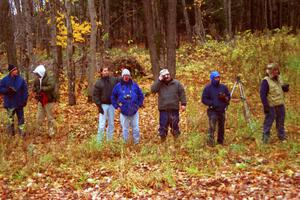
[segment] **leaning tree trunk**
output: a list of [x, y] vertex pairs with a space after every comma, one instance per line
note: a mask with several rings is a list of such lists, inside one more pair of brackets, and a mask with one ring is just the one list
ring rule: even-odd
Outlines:
[[177, 0], [168, 0], [168, 4], [167, 21], [167, 66], [169, 70], [172, 77], [175, 78], [176, 72], [176, 31], [177, 25], [176, 27], [177, 12], [176, 8], [177, 2]]
[[1, 9], [0, 16], [0, 26], [1, 30], [0, 37], [0, 42], [4, 41], [6, 51], [7, 53], [7, 57], [8, 63], [18, 65], [17, 60], [15, 43], [14, 42], [14, 33], [12, 20], [12, 16], [10, 7], [9, 0], [0, 0], [0, 11]]
[[156, 46], [155, 37], [155, 28], [153, 20], [152, 4], [152, 0], [143, 0], [143, 5], [145, 18], [146, 28], [147, 39], [149, 47], [151, 64], [152, 68], [152, 71], [154, 78], [158, 77], [159, 71], [159, 59]]
[[76, 104], [75, 87], [75, 65], [73, 59], [73, 30], [71, 22], [71, 4], [70, 0], [65, 0], [66, 16], [65, 14], [66, 19], [67, 33], [67, 62], [68, 82], [68, 89], [69, 105], [71, 106]]
[[197, 41], [201, 42], [199, 43], [201, 44], [205, 43], [205, 31], [203, 23], [202, 16], [201, 6], [200, 4], [196, 4], [195, 7], [195, 32], [197, 40]]
[[97, 17], [96, 13], [94, 0], [88, 0], [88, 5], [90, 17], [91, 25], [90, 44], [89, 62], [88, 73], [88, 102], [92, 102], [92, 98], [94, 81], [95, 77], [96, 57], [96, 45], [97, 29], [97, 25], [96, 23]]

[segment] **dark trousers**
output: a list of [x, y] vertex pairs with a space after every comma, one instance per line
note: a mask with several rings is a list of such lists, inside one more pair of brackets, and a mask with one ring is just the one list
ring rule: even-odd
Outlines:
[[180, 134], [179, 125], [179, 110], [171, 110], [167, 111], [159, 111], [160, 115], [159, 116], [159, 123], [160, 125], [159, 130], [159, 134], [161, 138], [165, 138], [167, 136], [168, 132], [168, 129], [169, 125], [171, 129], [171, 133], [172, 133], [174, 137], [178, 137]]
[[207, 112], [209, 120], [208, 140], [208, 142], [209, 145], [214, 145], [214, 132], [215, 134], [217, 123], [218, 125], [218, 132], [217, 141], [219, 144], [223, 144], [224, 140], [224, 134], [225, 116], [225, 112], [219, 112], [212, 110], [209, 109]]
[[285, 109], [284, 105], [280, 105], [278, 106], [270, 107], [269, 113], [266, 113], [265, 116], [263, 127], [263, 142], [266, 143], [268, 142], [270, 136], [270, 132], [274, 119], [276, 122], [276, 127], [279, 139], [282, 140], [286, 139], [284, 127], [285, 113]]
[[24, 111], [23, 107], [19, 107], [21, 108], [9, 108], [7, 109], [8, 121], [8, 133], [10, 134], [14, 134], [14, 116], [16, 113], [18, 120], [18, 126], [20, 134], [23, 132], [24, 126]]

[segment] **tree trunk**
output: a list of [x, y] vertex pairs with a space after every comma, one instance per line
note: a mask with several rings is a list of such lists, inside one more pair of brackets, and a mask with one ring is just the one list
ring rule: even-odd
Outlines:
[[[97, 39], [98, 48], [100, 55], [98, 62], [98, 66], [97, 64], [96, 69], [98, 72], [99, 70], [103, 65], [103, 58], [105, 45], [103, 39], [102, 28], [103, 30], [102, 25], [98, 30], [98, 41]], [[105, 23], [105, 11], [104, 9], [105, 5], [103, 1], [104, 0], [99, 0], [98, 16], [100, 21], [103, 23], [104, 21], [104, 26], [106, 26]], [[108, 44], [107, 48], [110, 48], [111, 44], [110, 40], [109, 38], [111, 37], [109, 33], [107, 35]], [[110, 29], [111, 28], [108, 28], [108, 32]], [[108, 16], [109, 18], [109, 15]], [[104, 28], [105, 30], [105, 27]]]
[[283, 8], [282, 1], [279, 1], [279, 12], [278, 16], [279, 20], [278, 18], [279, 24], [279, 28], [282, 28], [283, 24], [282, 15]]
[[190, 42], [192, 42], [192, 35], [190, 23], [187, 11], [186, 3], [185, 0], [182, 0], [183, 11], [185, 23], [186, 29], [188, 40]]
[[110, 5], [109, 0], [105, 0], [105, 10], [104, 8], [105, 14], [104, 12], [105, 17], [104, 24], [105, 34], [107, 34], [107, 36], [105, 38], [104, 43], [105, 49], [111, 48], [111, 44], [110, 27]]
[[176, 27], [177, 12], [176, 8], [177, 4], [177, 0], [168, 0], [167, 22], [167, 66], [169, 70], [172, 77], [175, 78], [176, 72], [176, 33], [177, 25]]
[[35, 57], [33, 53], [33, 32], [31, 24], [32, 22], [31, 10], [30, 9], [32, 2], [31, 0], [26, 0], [28, 1], [22, 1], [22, 5], [24, 9], [25, 19], [26, 38], [26, 56], [29, 62], [29, 64], [26, 68], [25, 71], [26, 75], [26, 79], [27, 81], [29, 80], [29, 76], [30, 66], [35, 66]]
[[155, 28], [153, 19], [152, 0], [143, 0], [143, 4], [145, 19], [146, 27], [146, 31], [149, 48], [150, 53], [150, 57], [152, 69], [152, 71], [154, 78], [158, 77], [160, 68], [159, 65], [159, 59], [156, 47], [155, 36]]
[[231, 38], [232, 36], [232, 23], [231, 4], [231, 0], [223, 0], [224, 8], [225, 24], [226, 24], [225, 33], [227, 35]]
[[197, 40], [201, 41], [200, 42], [200, 44], [203, 44], [205, 41], [205, 30], [203, 24], [202, 15], [201, 6], [200, 4], [196, 4], [194, 10], [195, 8], [195, 32]]
[[230, 38], [232, 38], [233, 34], [232, 29], [232, 11], [231, 0], [227, 0], [228, 6], [227, 5], [228, 11], [228, 33]]
[[69, 105], [71, 106], [76, 104], [75, 87], [75, 67], [73, 59], [73, 30], [71, 22], [71, 4], [70, 0], [65, 0], [65, 5], [66, 11], [65, 15], [66, 19], [67, 33], [67, 61], [68, 81], [68, 89]]
[[88, 4], [90, 17], [91, 25], [90, 44], [89, 62], [88, 73], [88, 102], [92, 102], [93, 89], [95, 76], [96, 58], [96, 43], [97, 31], [97, 27], [96, 20], [97, 22], [97, 17], [96, 13], [94, 0], [88, 0]]
[[264, 15], [264, 21], [263, 19], [264, 23], [264, 29], [267, 29], [268, 27], [268, 11], [267, 0], [263, 0], [263, 6], [264, 10], [263, 8], [264, 13], [263, 11]]
[[1, 32], [0, 36], [0, 42], [3, 41], [5, 45], [5, 48], [7, 53], [7, 57], [8, 63], [18, 65], [17, 60], [16, 52], [16, 48], [14, 40], [14, 32], [12, 20], [12, 16], [10, 7], [9, 0], [1, 0], [0, 3], [0, 11], [1, 9], [0, 16], [0, 26], [2, 34]]
[[51, 22], [50, 27], [51, 33], [51, 37], [50, 44], [51, 48], [52, 66], [53, 64], [54, 77], [56, 81], [57, 84], [59, 84], [59, 71], [58, 60], [58, 56], [57, 39], [56, 41], [57, 33], [57, 29], [56, 16], [57, 8], [56, 1], [51, 1], [49, 2], [50, 10], [50, 14]]
[[25, 50], [26, 46], [24, 34], [25, 30], [24, 26], [24, 22], [23, 18], [24, 18], [23, 14], [21, 10], [21, 5], [19, 0], [14, 0], [14, 3], [16, 7], [17, 13], [16, 28], [18, 33], [15, 39], [16, 44], [19, 44], [19, 62], [21, 70], [25, 70], [24, 65], [23, 53]]
[[159, 64], [159, 68], [165, 68], [167, 64], [166, 59], [166, 30], [165, 25], [166, 27], [166, 21], [164, 18], [164, 13], [166, 8], [164, 6], [164, 2], [166, 1], [154, 0], [156, 1], [152, 1], [152, 12], [154, 23], [154, 30], [155, 36], [154, 34], [156, 49], [158, 57]]

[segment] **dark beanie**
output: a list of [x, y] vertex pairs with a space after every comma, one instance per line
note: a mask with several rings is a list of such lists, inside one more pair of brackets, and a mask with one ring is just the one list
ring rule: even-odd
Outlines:
[[8, 68], [9, 73], [15, 70], [16, 69], [18, 68], [14, 65], [12, 64], [10, 64], [9, 63]]

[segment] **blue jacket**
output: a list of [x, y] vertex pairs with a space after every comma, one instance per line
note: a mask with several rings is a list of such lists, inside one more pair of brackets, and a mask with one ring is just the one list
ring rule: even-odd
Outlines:
[[144, 98], [144, 96], [141, 90], [137, 84], [131, 80], [130, 79], [127, 83], [122, 80], [113, 88], [111, 99], [112, 104], [116, 109], [119, 108], [121, 109], [121, 113], [126, 116], [133, 116], [143, 104]]
[[230, 98], [230, 94], [228, 89], [224, 84], [214, 85], [211, 83], [205, 87], [203, 92], [202, 95], [202, 103], [208, 106], [208, 110], [209, 109], [219, 112], [225, 112], [225, 110], [229, 103], [227, 103], [223, 101], [219, 98], [219, 94], [222, 93], [224, 93], [229, 100]]
[[[4, 95], [4, 107], [7, 108], [18, 108], [23, 107], [26, 105], [28, 97], [28, 91], [26, 81], [20, 76], [13, 77], [9, 75], [6, 75], [0, 82], [0, 94]], [[11, 94], [9, 94], [8, 87], [14, 88], [16, 92], [17, 93]]]

